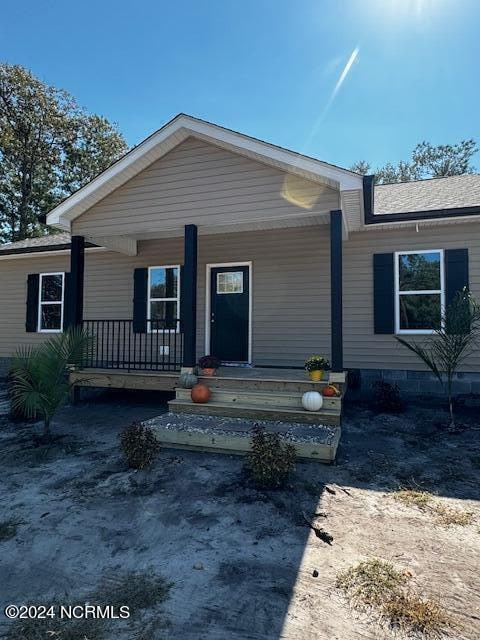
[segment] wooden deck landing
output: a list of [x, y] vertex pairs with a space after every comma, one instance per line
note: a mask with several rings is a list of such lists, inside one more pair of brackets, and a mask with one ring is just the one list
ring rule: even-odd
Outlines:
[[112, 388], [117, 389], [143, 390], [160, 391], [174, 391], [178, 384], [179, 372], [164, 372], [136, 371], [128, 372], [124, 370], [87, 368], [79, 371], [74, 371], [70, 373], [70, 383], [80, 387]]

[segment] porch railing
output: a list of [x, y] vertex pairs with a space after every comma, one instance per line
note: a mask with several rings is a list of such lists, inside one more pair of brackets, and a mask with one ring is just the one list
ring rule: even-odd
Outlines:
[[183, 335], [180, 331], [180, 320], [147, 320], [147, 331], [140, 333], [133, 331], [133, 320], [101, 319], [83, 320], [83, 327], [92, 339], [90, 351], [84, 366], [90, 368], [123, 369], [128, 371], [137, 370], [170, 371], [180, 370], [182, 362], [183, 346]]

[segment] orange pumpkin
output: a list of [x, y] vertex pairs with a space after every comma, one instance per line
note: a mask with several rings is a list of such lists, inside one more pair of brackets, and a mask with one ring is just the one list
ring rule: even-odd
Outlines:
[[334, 397], [338, 395], [339, 395], [339, 391], [335, 386], [330, 384], [325, 387], [322, 392], [322, 395], [326, 397]]
[[202, 383], [197, 383], [199, 384], [195, 384], [191, 390], [191, 398], [194, 403], [207, 403], [211, 396], [211, 392], [210, 388], [206, 385]]

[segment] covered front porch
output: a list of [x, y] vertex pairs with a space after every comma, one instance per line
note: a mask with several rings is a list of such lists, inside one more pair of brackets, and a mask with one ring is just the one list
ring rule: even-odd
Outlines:
[[[86, 236], [72, 236], [71, 261], [66, 310], [69, 325], [82, 326], [92, 338], [93, 346], [85, 366], [91, 369], [115, 369], [127, 372], [140, 371], [173, 372], [192, 371], [201, 355], [211, 354], [219, 358], [223, 364], [237, 368], [258, 366], [302, 368], [305, 357], [316, 353], [330, 358], [333, 373], [343, 372], [342, 287], [342, 246], [345, 235], [342, 210], [334, 210], [329, 213], [329, 224], [316, 225], [295, 234], [295, 230], [255, 234], [256, 238], [268, 238], [279, 245], [278, 253], [286, 263], [278, 265], [278, 257], [248, 245], [250, 235], [232, 233], [221, 237], [224, 248], [211, 256], [216, 236], [200, 235], [197, 226], [192, 224], [184, 226], [182, 246], [177, 240], [164, 239], [153, 253], [164, 253], [163, 247], [175, 244], [178, 267], [151, 267], [152, 260], [160, 263], [161, 257], [145, 257], [145, 267], [133, 269], [133, 301], [131, 317], [113, 315], [111, 305], [97, 300], [84, 311], [85, 271], [94, 254], [85, 253]], [[162, 273], [163, 302], [152, 301], [154, 285], [151, 281], [158, 270]], [[245, 256], [245, 261], [219, 261], [217, 257], [229, 255], [228, 243], [235, 243], [236, 256]], [[94, 289], [98, 258], [96, 254], [87, 279], [87, 287]], [[286, 253], [287, 243], [298, 237], [299, 250], [292, 246], [291, 255]], [[203, 244], [205, 257], [197, 258]], [[127, 292], [117, 291], [124, 299]], [[303, 248], [306, 255], [298, 255]], [[317, 242], [311, 237], [318, 234]]]
[[[309, 251], [314, 251], [317, 245], [322, 247], [322, 256], [318, 261], [318, 274], [329, 286], [322, 299], [328, 301], [329, 317], [312, 315], [313, 296], [299, 295], [295, 316], [300, 327], [303, 313], [314, 336], [325, 332], [330, 336], [327, 349], [313, 338], [307, 338], [299, 344], [306, 345], [293, 362], [288, 349], [295, 326], [290, 320], [285, 326], [285, 313], [270, 313], [262, 341], [255, 341], [256, 321], [263, 311], [255, 296], [256, 281], [266, 280], [267, 288], [285, 291], [284, 284], [273, 259], [245, 261], [248, 266], [240, 287], [228, 278], [224, 281], [217, 276], [242, 273], [236, 263], [224, 269], [216, 262], [199, 261], [198, 256], [204, 236], [199, 235], [196, 225], [184, 226], [181, 266], [179, 270], [179, 318], [174, 314], [149, 318], [148, 294], [139, 294], [140, 287], [149, 286], [151, 279], [145, 267], [134, 269], [133, 318], [84, 317], [85, 236], [73, 236], [72, 243], [70, 280], [77, 283], [70, 291], [68, 315], [72, 324], [83, 327], [92, 338], [92, 348], [82, 370], [71, 374], [76, 386], [172, 391], [176, 396], [170, 403], [170, 410], [176, 413], [238, 417], [295, 423], [340, 425], [345, 386], [343, 363], [342, 298], [342, 252], [344, 229], [341, 210], [330, 211], [329, 223], [310, 227], [301, 235], [301, 242], [309, 238]], [[221, 366], [212, 378], [199, 376], [199, 380], [211, 389], [211, 397], [207, 405], [192, 403], [189, 389], [182, 388], [179, 375], [196, 371], [198, 356], [210, 351], [212, 332], [221, 322], [225, 323], [223, 335], [230, 336], [226, 349], [243, 344], [243, 355], [237, 359], [223, 357]], [[318, 352], [331, 360], [331, 369], [322, 382], [311, 382], [303, 369], [304, 358]], [[320, 411], [307, 412], [302, 405], [302, 395], [308, 391], [322, 392], [331, 382], [338, 388], [338, 397], [325, 397]], [[218, 285], [226, 286], [226, 294], [219, 293], [220, 300], [233, 300], [230, 321], [220, 314], [213, 300]], [[312, 261], [302, 256], [297, 258], [300, 271], [296, 277], [300, 284], [307, 276], [312, 278]], [[262, 346], [275, 357], [275, 364], [267, 365], [256, 355]], [[232, 234], [227, 237], [240, 239], [246, 258], [252, 257], [251, 248], [244, 243], [242, 234]], [[248, 309], [234, 302], [241, 295], [248, 297]], [[248, 317], [247, 326], [237, 322], [236, 313]], [[318, 241], [312, 242], [312, 233], [318, 234]], [[214, 267], [219, 272], [212, 277]], [[278, 331], [277, 325], [287, 328]], [[275, 335], [280, 336], [280, 347]]]

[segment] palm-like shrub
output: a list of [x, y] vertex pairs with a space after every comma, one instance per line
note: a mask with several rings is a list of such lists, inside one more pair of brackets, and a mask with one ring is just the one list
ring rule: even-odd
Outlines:
[[20, 348], [15, 354], [10, 374], [10, 388], [12, 409], [23, 414], [28, 418], [42, 417], [44, 425], [44, 436], [47, 440], [51, 437], [50, 426], [53, 417], [59, 408], [67, 399], [71, 386], [69, 382], [68, 375], [70, 369], [81, 366], [88, 356], [91, 346], [91, 339], [82, 328], [73, 327], [63, 333], [56, 335], [41, 345], [24, 347]]
[[455, 429], [452, 388], [454, 376], [463, 362], [478, 349], [480, 334], [480, 308], [468, 291], [458, 293], [450, 305], [443, 309], [441, 327], [423, 340], [421, 344], [398, 337], [397, 340], [420, 358], [423, 362], [433, 373], [444, 389], [448, 399], [450, 418], [450, 428]]

